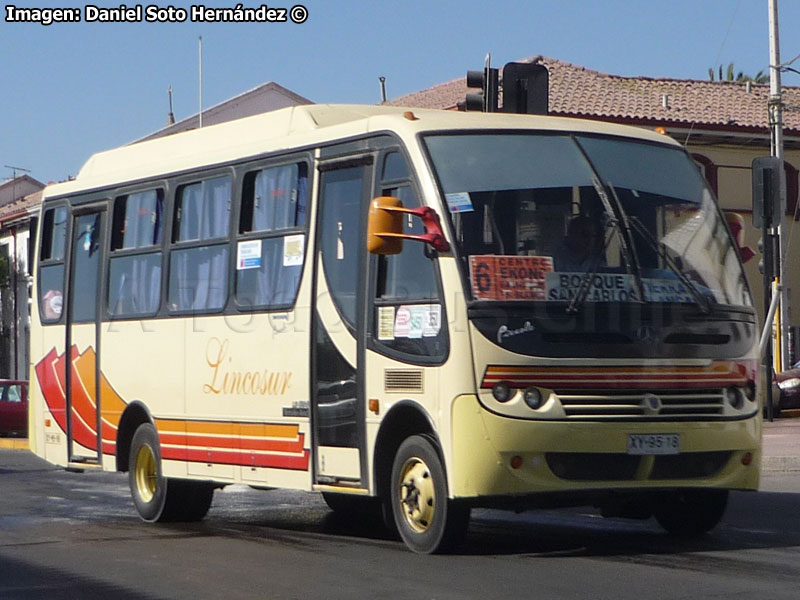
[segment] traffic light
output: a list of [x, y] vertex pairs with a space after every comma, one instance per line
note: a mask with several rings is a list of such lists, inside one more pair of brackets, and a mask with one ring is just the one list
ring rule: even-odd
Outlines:
[[510, 62], [503, 67], [503, 112], [523, 114], [548, 114], [549, 73], [546, 67], [540, 64]]
[[480, 88], [481, 92], [473, 92], [467, 93], [463, 104], [464, 110], [471, 111], [497, 112], [498, 108], [498, 88], [499, 74], [498, 69], [489, 67], [487, 60], [487, 65], [482, 71], [474, 70], [468, 70], [466, 79], [468, 88]]
[[762, 227], [769, 228], [779, 224], [785, 209], [783, 205], [783, 196], [782, 192], [784, 171], [783, 160], [776, 157], [761, 157], [753, 160], [752, 165], [752, 179], [753, 225], [758, 228]]

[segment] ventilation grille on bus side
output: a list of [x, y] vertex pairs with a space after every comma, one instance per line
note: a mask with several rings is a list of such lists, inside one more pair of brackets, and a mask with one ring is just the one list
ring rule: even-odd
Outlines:
[[418, 392], [420, 393], [424, 391], [423, 378], [423, 371], [420, 369], [385, 369], [385, 392]]

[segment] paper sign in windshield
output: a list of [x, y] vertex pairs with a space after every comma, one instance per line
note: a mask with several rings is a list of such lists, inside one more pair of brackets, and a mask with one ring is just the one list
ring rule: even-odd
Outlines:
[[[546, 300], [558, 300], [571, 301], [576, 297], [582, 285], [586, 291], [585, 302], [632, 302], [639, 301], [639, 292], [633, 275], [622, 273], [597, 273], [589, 276], [590, 280], [586, 281], [587, 273], [577, 272], [553, 272], [546, 275]], [[655, 302], [693, 303], [694, 298], [685, 285], [677, 280], [645, 278], [642, 280], [646, 301]]]
[[545, 300], [547, 274], [553, 271], [553, 257], [537, 256], [517, 256], [473, 255], [470, 259], [470, 274], [473, 297], [478, 300], [520, 301], [527, 300]]
[[446, 194], [446, 199], [450, 212], [455, 213], [470, 212], [474, 210], [474, 208], [468, 192], [458, 192], [454, 193], [450, 193]]

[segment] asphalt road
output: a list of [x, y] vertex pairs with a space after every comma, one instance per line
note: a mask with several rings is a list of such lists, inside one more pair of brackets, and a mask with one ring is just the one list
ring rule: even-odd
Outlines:
[[800, 474], [771, 474], [764, 479], [762, 492], [733, 494], [726, 518], [713, 534], [694, 542], [679, 542], [662, 533], [654, 521], [640, 522], [601, 518], [589, 510], [537, 511], [518, 515], [494, 511], [475, 511], [465, 544], [455, 556], [417, 556], [371, 523], [346, 521], [331, 513], [318, 495], [280, 491], [259, 491], [236, 485], [217, 492], [209, 516], [200, 524], [161, 526], [141, 523], [135, 515], [124, 474], [88, 472], [78, 475], [54, 468], [25, 451], [0, 450], [0, 599], [106, 599], [125, 600], [166, 599], [337, 598], [460, 599], [464, 598], [591, 599], [638, 600], [720, 598], [797, 599], [800, 586]]

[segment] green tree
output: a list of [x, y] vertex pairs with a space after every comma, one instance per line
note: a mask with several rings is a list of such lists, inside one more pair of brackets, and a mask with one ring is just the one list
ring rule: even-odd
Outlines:
[[[720, 81], [752, 82], [758, 84], [769, 83], [769, 75], [762, 70], [758, 72], [755, 76], [746, 75], [741, 71], [735, 73], [734, 63], [730, 63], [723, 73], [723, 66], [719, 65], [717, 72], [719, 82]], [[715, 70], [713, 67], [708, 69], [709, 81], [715, 81]]]

